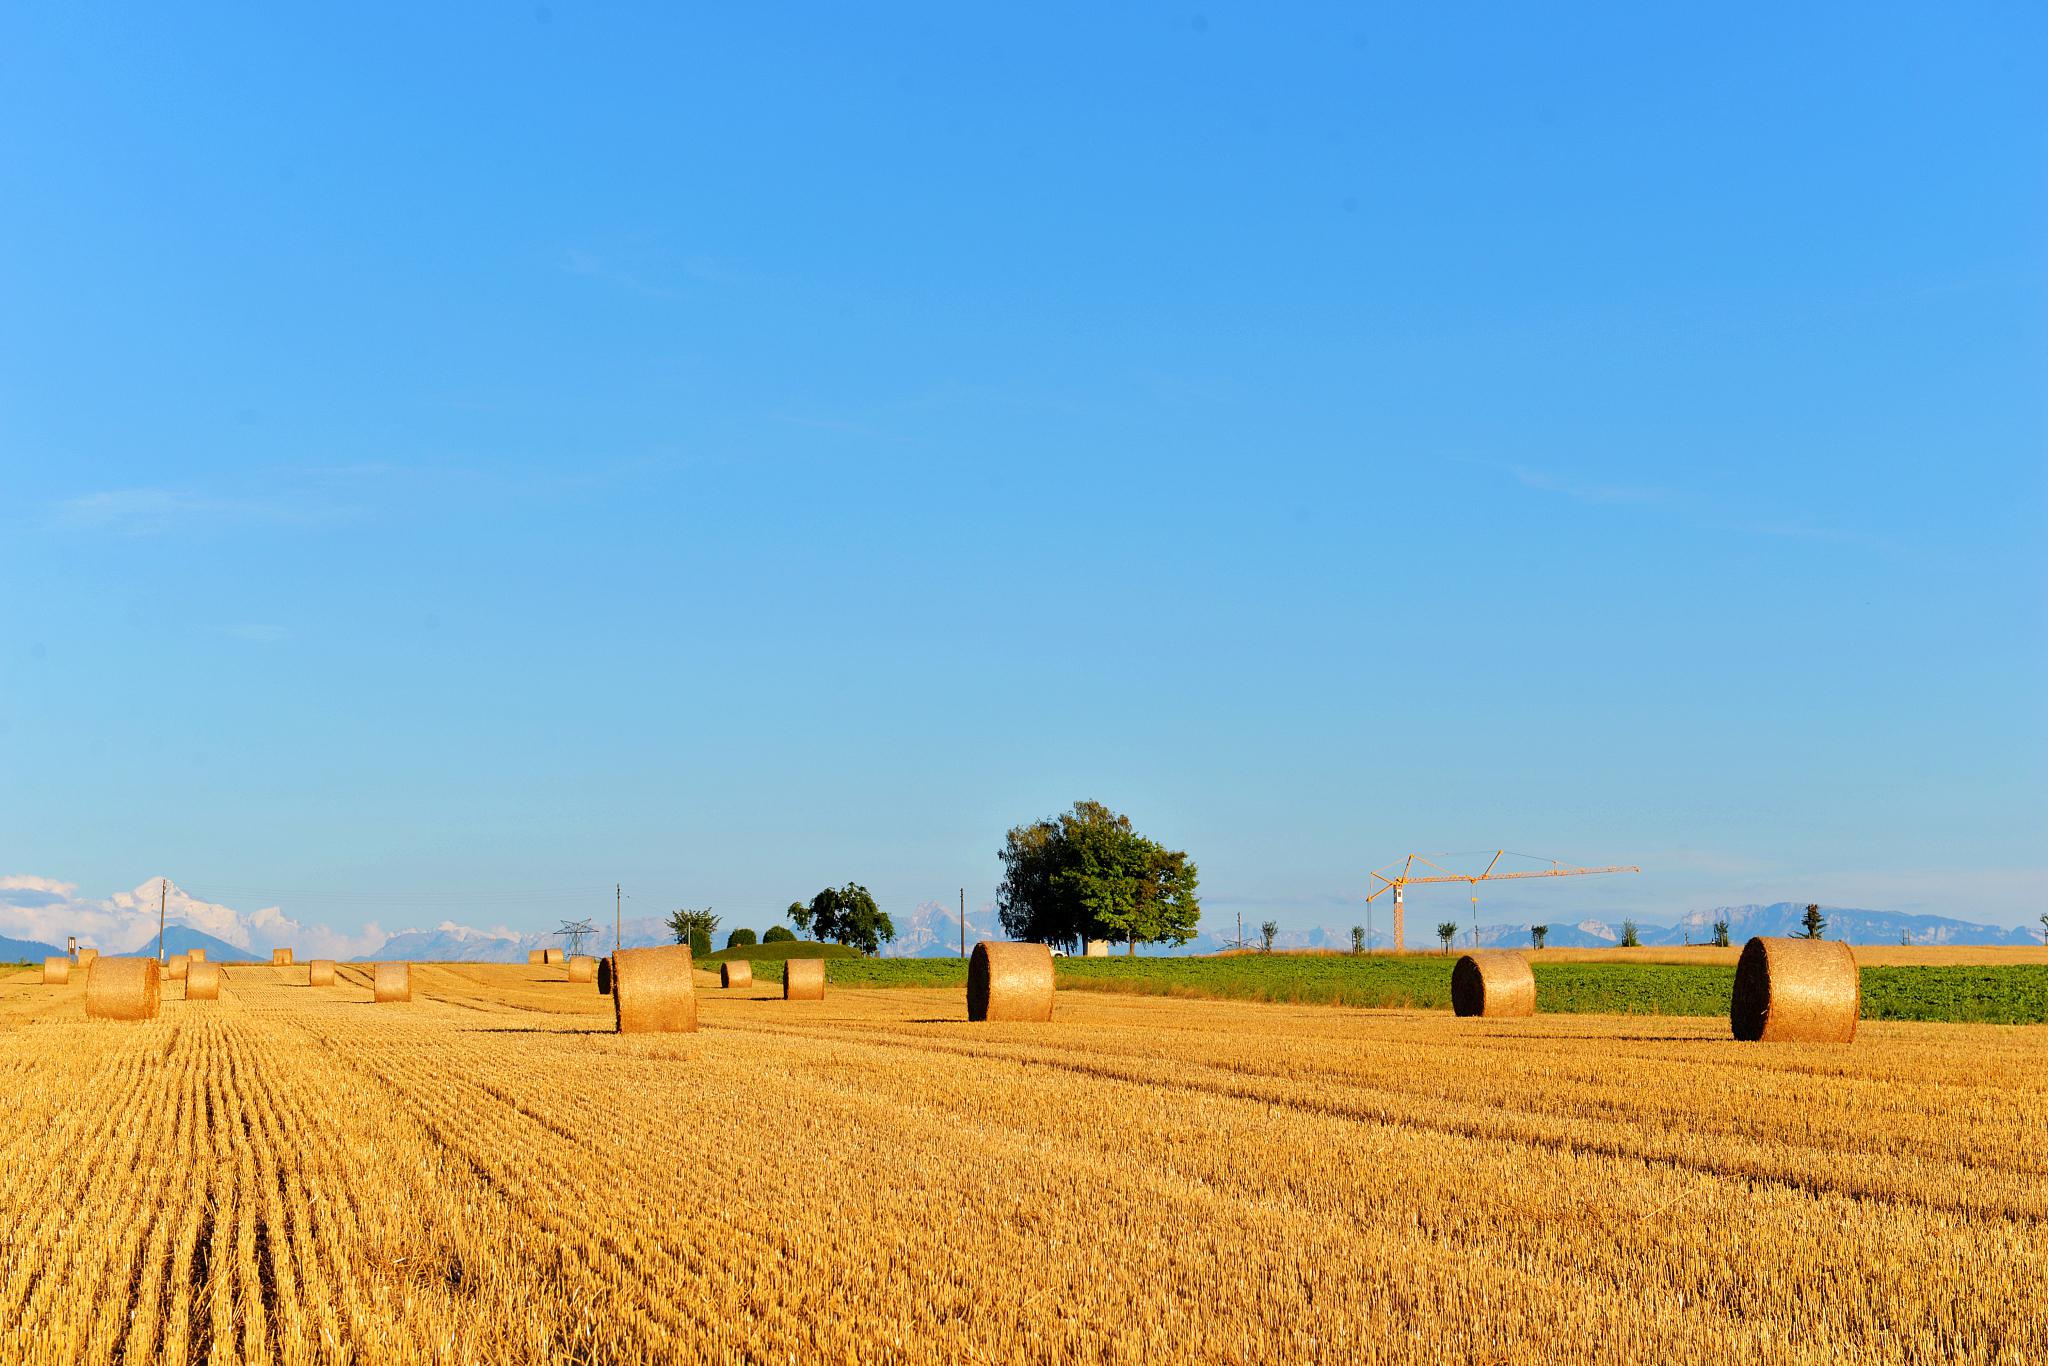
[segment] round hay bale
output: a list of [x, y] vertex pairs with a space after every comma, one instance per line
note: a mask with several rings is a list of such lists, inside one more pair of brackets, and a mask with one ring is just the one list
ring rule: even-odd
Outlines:
[[825, 995], [826, 973], [825, 961], [821, 958], [788, 959], [784, 966], [783, 996], [785, 1000], [822, 1000]]
[[1860, 1014], [1860, 972], [1853, 952], [1846, 943], [1822, 940], [1752, 937], [1745, 946], [1738, 963], [1731, 1001], [1731, 1025], [1734, 1037], [1742, 1041], [1848, 1043], [1854, 1039]]
[[203, 1000], [217, 1000], [219, 996], [222, 971], [218, 964], [204, 962], [190, 963], [185, 978], [185, 997], [186, 1001]]
[[88, 968], [100, 957], [97, 949], [82, 948], [78, 951], [76, 965], [81, 968]]
[[969, 965], [967, 1000], [969, 1021], [1048, 1021], [1052, 1015], [1054, 996], [1054, 967], [1049, 947], [1041, 943], [982, 941], [975, 946]]
[[577, 955], [567, 959], [567, 980], [571, 983], [591, 983], [597, 974], [597, 960], [590, 955]]
[[751, 960], [740, 959], [725, 961], [720, 964], [720, 980], [722, 989], [729, 989], [751, 987], [753, 980]]
[[562, 964], [565, 959], [565, 951], [560, 948], [548, 948], [543, 951], [543, 960], [545, 964], [554, 965]]
[[379, 1003], [392, 1002], [409, 1002], [411, 998], [409, 963], [378, 963], [375, 968], [374, 983], [374, 1001]]
[[183, 980], [186, 976], [187, 972], [192, 960], [181, 955], [172, 957], [163, 964], [164, 976], [170, 980]]
[[289, 966], [293, 964], [293, 951], [289, 948], [274, 948], [272, 954], [272, 966]]
[[43, 984], [48, 985], [62, 985], [70, 983], [71, 962], [68, 956], [45, 957], [43, 965]]
[[537, 949], [527, 951], [527, 965], [532, 966], [542, 966], [545, 961], [545, 951]]
[[599, 960], [597, 968], [597, 987], [600, 995], [611, 995], [611, 990], [613, 965], [611, 956], [608, 955]]
[[1110, 941], [1106, 939], [1087, 939], [1084, 945], [1084, 957], [1095, 958], [1107, 958], [1110, 954]]
[[336, 964], [334, 960], [318, 959], [311, 961], [308, 966], [308, 987], [323, 987], [335, 985], [336, 977]]
[[202, 947], [195, 947], [188, 950], [186, 956], [192, 961], [205, 961], [206, 957], [206, 950]]
[[1454, 1013], [1461, 1017], [1517, 1017], [1534, 1015], [1536, 1007], [1536, 985], [1529, 962], [1518, 952], [1499, 950], [1480, 950], [1462, 956], [1454, 966], [1451, 982], [1451, 994]]
[[96, 954], [88, 969], [86, 996], [86, 1012], [89, 1019], [133, 1021], [155, 1019], [159, 1013], [161, 996], [161, 967], [155, 958], [99, 958]]
[[615, 1028], [618, 1033], [666, 1032], [695, 1032], [697, 1028], [697, 1002], [693, 984], [691, 951], [686, 945], [620, 950], [614, 956], [611, 987], [615, 1008]]

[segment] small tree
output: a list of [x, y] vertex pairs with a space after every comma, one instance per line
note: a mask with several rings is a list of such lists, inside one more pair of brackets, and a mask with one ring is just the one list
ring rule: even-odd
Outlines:
[[709, 906], [700, 911], [685, 908], [679, 909], [668, 918], [666, 923], [674, 935], [676, 943], [690, 945], [694, 957], [704, 957], [712, 952], [712, 935], [720, 921]]
[[788, 927], [779, 924], [773, 926], [763, 934], [761, 942], [767, 944], [786, 942], [794, 942], [798, 936]]
[[1436, 932], [1442, 944], [1442, 951], [1447, 953], [1458, 930], [1457, 922], [1440, 922]]
[[1260, 927], [1262, 946], [1262, 951], [1270, 953], [1279, 928], [1277, 921], [1267, 920]]
[[1716, 920], [1713, 924], [1713, 946], [1725, 948], [1730, 946], [1730, 923], [1725, 916]]
[[893, 940], [895, 933], [892, 920], [879, 909], [868, 890], [860, 884], [850, 882], [841, 888], [826, 888], [816, 895], [808, 907], [793, 904], [789, 912], [800, 927], [822, 941], [828, 940], [855, 947], [868, 956], [877, 953], [883, 943]]
[[1640, 943], [1637, 924], [1631, 919], [1625, 919], [1622, 924], [1621, 947], [1633, 948], [1640, 947]]
[[749, 928], [742, 927], [732, 930], [728, 936], [726, 943], [726, 948], [730, 949], [738, 947], [751, 946], [757, 944], [758, 940], [755, 932]]
[[1549, 926], [1545, 924], [1530, 926], [1530, 933], [1533, 945], [1536, 950], [1542, 950], [1545, 946]]
[[2043, 928], [2043, 938], [2044, 946], [2048, 946], [2048, 914], [2044, 914], [2040, 917]]
[[1820, 940], [1827, 923], [1826, 918], [1821, 915], [1819, 905], [1810, 903], [1806, 906], [1802, 922], [1803, 928], [1802, 937], [1809, 940]]
[[1352, 954], [1357, 955], [1363, 953], [1365, 948], [1365, 931], [1363, 926], [1353, 926], [1351, 932]]

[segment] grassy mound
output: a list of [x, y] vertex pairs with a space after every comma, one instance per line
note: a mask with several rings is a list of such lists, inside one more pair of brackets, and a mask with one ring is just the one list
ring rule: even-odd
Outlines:
[[711, 963], [738, 960], [779, 962], [794, 958], [850, 959], [859, 957], [858, 951], [848, 946], [810, 941], [785, 941], [736, 946], [704, 956], [698, 962]]

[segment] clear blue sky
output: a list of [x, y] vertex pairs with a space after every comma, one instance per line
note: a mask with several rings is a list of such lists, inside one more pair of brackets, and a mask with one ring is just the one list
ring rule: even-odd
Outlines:
[[[1308, 7], [590, 7], [9, 6], [0, 19], [0, 873], [65, 878], [95, 896], [164, 872], [193, 888], [324, 889], [288, 908], [346, 925], [357, 894], [421, 892], [388, 926], [510, 891], [581, 890], [595, 912], [620, 878], [645, 912], [710, 902], [742, 924], [832, 881], [864, 880], [889, 907], [992, 893], [1004, 828], [1092, 796], [1197, 858], [1213, 920], [1271, 910], [1287, 925], [1351, 924], [1367, 870], [1411, 850], [1513, 849], [1647, 870], [1488, 899], [1488, 914], [1674, 913], [1734, 901], [1808, 899], [2021, 923], [2048, 909], [2048, 25], [2037, 5], [1323, 9]], [[513, 901], [456, 918], [555, 920]]]

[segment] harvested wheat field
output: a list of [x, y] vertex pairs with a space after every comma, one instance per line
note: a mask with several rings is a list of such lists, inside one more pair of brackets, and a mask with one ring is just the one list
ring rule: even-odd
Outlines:
[[968, 1025], [960, 991], [835, 989], [821, 1002], [784, 1002], [779, 983], [721, 992], [698, 970], [699, 1033], [617, 1036], [609, 998], [517, 967], [415, 965], [409, 1008], [373, 1007], [365, 968], [341, 964], [333, 988], [309, 989], [299, 969], [229, 966], [217, 1003], [166, 994], [154, 1021], [87, 1021], [82, 978], [46, 987], [39, 968], [0, 979], [0, 1361], [580, 1361], [2037, 1362], [2048, 1358], [2048, 1027], [1865, 1022], [1852, 1046], [1737, 1043], [1724, 1019], [1540, 1015], [1515, 1019], [1061, 992], [1051, 1022]]

